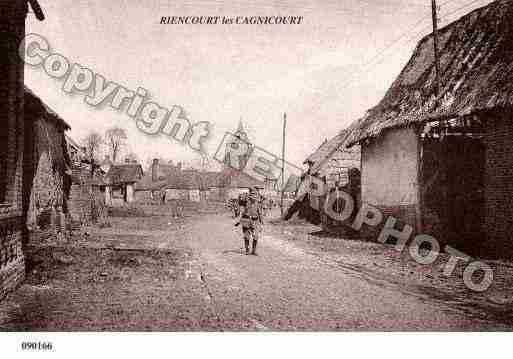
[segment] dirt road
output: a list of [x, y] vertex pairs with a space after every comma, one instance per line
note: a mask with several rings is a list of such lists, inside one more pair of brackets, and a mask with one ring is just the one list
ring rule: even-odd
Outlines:
[[111, 218], [112, 227], [94, 230], [69, 243], [34, 247], [28, 258], [31, 271], [26, 281], [19, 290], [0, 303], [0, 330], [11, 330], [259, 330], [490, 330], [508, 328], [498, 321], [487, 319], [450, 302], [427, 296], [420, 296], [399, 290], [384, 278], [370, 278], [355, 270], [325, 262], [321, 257], [277, 235], [267, 226], [260, 239], [258, 256], [246, 256], [243, 252], [240, 228], [233, 227], [233, 221], [226, 212], [193, 215], [185, 219], [173, 219], [162, 210], [159, 215], [127, 218]]
[[200, 262], [203, 276], [212, 297], [212, 306], [218, 317], [222, 318], [225, 328], [251, 328], [261, 330], [452, 330], [483, 330], [505, 327], [500, 324], [478, 318], [438, 301], [398, 292], [385, 281], [368, 280], [354, 272], [330, 265], [289, 242], [264, 232], [259, 244], [259, 256], [245, 256], [243, 252], [239, 229], [233, 227], [233, 222], [224, 216], [207, 216], [198, 221], [190, 235], [190, 243]]

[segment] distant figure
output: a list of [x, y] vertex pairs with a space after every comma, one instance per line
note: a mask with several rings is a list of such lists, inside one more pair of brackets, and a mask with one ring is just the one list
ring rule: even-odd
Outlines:
[[173, 218], [179, 218], [180, 216], [180, 209], [179, 202], [177, 200], [173, 200], [171, 209]]
[[235, 218], [239, 217], [240, 213], [240, 208], [242, 199], [240, 193], [237, 199], [232, 199], [232, 204]]
[[161, 196], [161, 203], [164, 204], [166, 203], [166, 191], [163, 191], [162, 195]]
[[263, 196], [261, 196], [261, 202], [262, 214], [265, 218], [266, 217], [269, 215], [270, 207], [270, 199], [268, 199]]

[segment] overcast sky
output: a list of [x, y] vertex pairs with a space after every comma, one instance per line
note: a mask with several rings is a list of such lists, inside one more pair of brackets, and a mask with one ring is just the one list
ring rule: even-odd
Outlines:
[[[149, 91], [152, 100], [163, 106], [182, 105], [192, 122], [209, 121], [212, 125], [212, 137], [207, 144], [210, 152], [214, 152], [224, 132], [235, 129], [240, 117], [249, 129], [251, 140], [257, 145], [277, 154], [281, 153], [281, 128], [283, 111], [288, 115], [287, 149], [286, 158], [299, 165], [325, 138], [331, 137], [378, 102], [411, 55], [417, 41], [431, 31], [431, 0], [371, 0], [317, 1], [295, 0], [218, 1], [206, 0], [173, 1], [157, 0], [39, 0], [47, 19], [39, 23], [31, 13], [27, 20], [27, 32], [39, 33], [48, 39], [52, 49], [114, 81], [134, 90], [142, 86]], [[128, 131], [130, 149], [138, 154], [141, 161], [156, 156], [193, 162], [197, 156], [192, 150], [163, 136], [150, 137], [141, 133], [127, 115], [108, 108], [97, 110], [85, 104], [81, 95], [65, 95], [61, 90], [62, 82], [49, 77], [43, 70], [26, 67], [26, 84], [71, 125], [70, 136], [80, 141], [90, 130], [103, 131], [113, 125], [123, 126]], [[233, 16], [278, 15], [304, 16], [302, 25], [159, 25], [160, 17], [174, 15]], [[477, 7], [487, 4], [491, 0], [440, 0], [441, 25], [445, 25]]]

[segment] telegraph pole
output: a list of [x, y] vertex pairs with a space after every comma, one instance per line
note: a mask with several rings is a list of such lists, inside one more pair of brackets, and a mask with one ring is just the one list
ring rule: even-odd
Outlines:
[[284, 196], [285, 188], [286, 184], [284, 175], [285, 161], [285, 150], [286, 128], [287, 116], [284, 112], [283, 119], [283, 128], [282, 149], [282, 167], [281, 176], [282, 180], [281, 201], [281, 215], [283, 218], [284, 210]]
[[[448, 168], [448, 158], [447, 154], [448, 148], [447, 149], [448, 144], [445, 135], [447, 131], [447, 127], [448, 123], [444, 119], [440, 119], [439, 124], [440, 129], [439, 136], [441, 147], [440, 145], [441, 152], [439, 157], [441, 162], [440, 168], [442, 173], [442, 179], [445, 183], [442, 184], [441, 192], [442, 202], [442, 217], [441, 222], [444, 233], [448, 234], [449, 224], [448, 193], [449, 189]], [[440, 99], [441, 91], [440, 68], [440, 63], [439, 46], [437, 5], [436, 0], [432, 0], [433, 39], [434, 49], [435, 71], [435, 107], [434, 112], [438, 111], [441, 104]]]
[[432, 10], [433, 32], [434, 53], [435, 61], [435, 84], [436, 106], [437, 108], [439, 103], [440, 87], [440, 61], [439, 57], [438, 38], [438, 22], [437, 7], [436, 0], [432, 0]]

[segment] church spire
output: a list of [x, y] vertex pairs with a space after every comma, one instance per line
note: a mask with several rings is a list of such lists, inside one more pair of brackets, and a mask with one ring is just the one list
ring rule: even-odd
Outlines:
[[237, 132], [240, 133], [245, 133], [243, 126], [242, 119], [242, 115], [241, 117], [238, 124]]
[[237, 129], [235, 133], [235, 136], [240, 139], [247, 141], [248, 139], [248, 137], [246, 132], [243, 127], [242, 116], [239, 121]]

